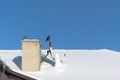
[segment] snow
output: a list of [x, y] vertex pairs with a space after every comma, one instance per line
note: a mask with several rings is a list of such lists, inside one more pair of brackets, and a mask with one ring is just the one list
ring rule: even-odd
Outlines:
[[[110, 50], [104, 49], [100, 49], [102, 50], [53, 50], [53, 54], [55, 55], [55, 59], [57, 60], [53, 61], [49, 56], [46, 58], [41, 59], [43, 60], [41, 64], [41, 70], [37, 72], [22, 72], [21, 69], [21, 59], [22, 57], [21, 50], [0, 50], [0, 56], [3, 61], [13, 70], [21, 73], [35, 78], [39, 80], [120, 80], [120, 52], [118, 52]], [[44, 50], [42, 51], [43, 55], [46, 54], [46, 50]]]
[[37, 39], [25, 39], [22, 41], [40, 41]]

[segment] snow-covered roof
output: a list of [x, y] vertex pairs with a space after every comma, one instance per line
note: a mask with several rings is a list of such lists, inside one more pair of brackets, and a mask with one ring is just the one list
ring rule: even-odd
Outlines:
[[[37, 72], [22, 72], [21, 69], [21, 63], [22, 55], [21, 50], [0, 50], [0, 56], [2, 60], [3, 61], [13, 70], [20, 73], [30, 76], [39, 80], [120, 80], [120, 52], [118, 52], [110, 50], [104, 49], [100, 49], [102, 50], [53, 50], [53, 54], [60, 59], [58, 59], [57, 58], [56, 62], [51, 60], [49, 56], [48, 57], [47, 59], [43, 59], [43, 61], [41, 64], [41, 70]], [[43, 55], [46, 54], [46, 50], [43, 50], [42, 53]], [[57, 63], [57, 60], [59, 61], [60, 60], [60, 64], [58, 61]]]

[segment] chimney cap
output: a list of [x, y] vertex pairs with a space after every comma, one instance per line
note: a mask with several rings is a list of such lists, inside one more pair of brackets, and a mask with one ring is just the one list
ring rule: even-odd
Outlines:
[[21, 40], [24, 41], [40, 41], [37, 39], [23, 39], [25, 40]]

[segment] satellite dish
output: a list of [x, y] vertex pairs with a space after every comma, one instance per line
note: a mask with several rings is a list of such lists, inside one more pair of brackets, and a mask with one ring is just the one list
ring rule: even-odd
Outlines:
[[49, 41], [50, 39], [50, 35], [48, 35], [46, 39], [46, 41]]

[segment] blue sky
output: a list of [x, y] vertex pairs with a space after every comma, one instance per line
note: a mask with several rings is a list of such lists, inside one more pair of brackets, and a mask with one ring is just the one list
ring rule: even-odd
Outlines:
[[21, 49], [21, 44], [22, 37], [26, 34], [28, 39], [39, 39], [43, 47], [43, 49], [47, 49], [48, 47], [47, 43], [45, 41], [46, 36], [50, 34], [51, 36], [51, 41], [53, 45], [53, 48], [60, 49], [105, 49], [103, 48], [109, 49], [116, 50], [120, 51], [120, 1], [118, 0], [1, 0], [0, 3], [0, 49]]

